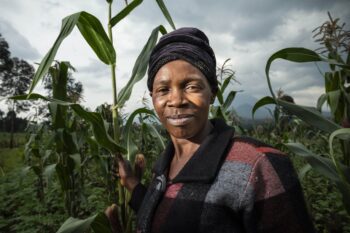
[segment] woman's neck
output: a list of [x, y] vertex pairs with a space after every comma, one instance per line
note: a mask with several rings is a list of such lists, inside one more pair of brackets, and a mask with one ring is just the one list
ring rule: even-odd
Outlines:
[[180, 138], [176, 138], [171, 136], [171, 139], [173, 143], [175, 151], [174, 157], [179, 161], [184, 160], [188, 160], [194, 153], [199, 147], [208, 134], [209, 134], [213, 127], [210, 121], [208, 121], [204, 130], [198, 135], [194, 138], [184, 139]]

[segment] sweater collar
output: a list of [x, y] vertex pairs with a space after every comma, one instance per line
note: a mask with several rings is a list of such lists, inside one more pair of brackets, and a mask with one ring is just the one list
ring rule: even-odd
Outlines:
[[[221, 119], [214, 119], [210, 121], [213, 125], [213, 129], [190, 159], [185, 165], [179, 173], [172, 181], [173, 183], [182, 182], [201, 182], [208, 183], [214, 180], [220, 167], [229, 146], [234, 133], [234, 129], [230, 127]], [[166, 173], [168, 167], [169, 167], [174, 155], [174, 144], [170, 141], [165, 150], [161, 155], [154, 168], [154, 174], [159, 175]]]

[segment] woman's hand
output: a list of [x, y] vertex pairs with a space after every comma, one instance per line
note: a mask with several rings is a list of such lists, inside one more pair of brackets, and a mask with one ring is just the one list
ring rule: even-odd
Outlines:
[[125, 187], [129, 192], [132, 192], [133, 190], [140, 181], [140, 180], [133, 172], [130, 162], [124, 159], [120, 158], [119, 158], [117, 162], [118, 162], [118, 170], [117, 175], [120, 179], [120, 181], [121, 185]]

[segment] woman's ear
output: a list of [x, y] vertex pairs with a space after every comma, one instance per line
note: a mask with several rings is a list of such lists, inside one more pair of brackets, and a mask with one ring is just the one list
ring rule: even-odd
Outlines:
[[149, 94], [151, 98], [153, 93], [151, 91], [150, 90]]

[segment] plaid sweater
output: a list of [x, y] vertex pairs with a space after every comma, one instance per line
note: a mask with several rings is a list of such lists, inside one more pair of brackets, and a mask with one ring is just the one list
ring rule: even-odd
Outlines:
[[233, 130], [220, 120], [213, 121], [214, 129], [180, 172], [172, 181], [166, 182], [165, 177], [174, 152], [174, 146], [170, 143], [154, 167], [155, 177], [148, 189], [139, 183], [133, 192], [130, 204], [137, 213], [137, 232], [147, 232], [158, 233], [162, 232], [173, 233], [199, 232], [204, 233], [240, 233], [267, 232], [272, 233], [277, 232], [292, 233], [314, 232], [313, 225], [308, 215], [299, 181], [288, 156], [269, 146], [253, 139], [245, 137], [233, 137]]

